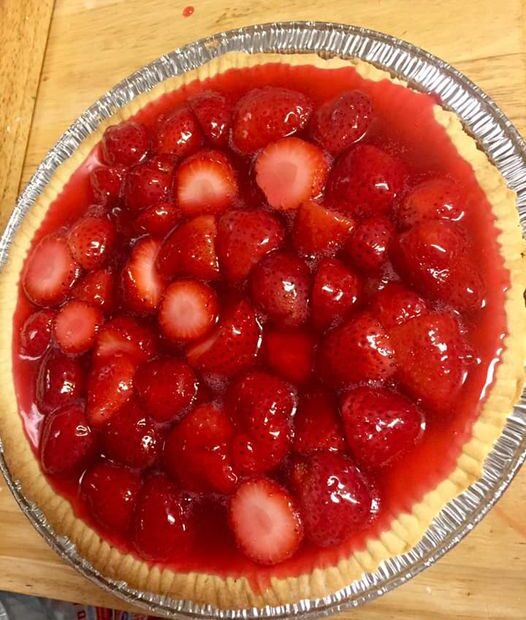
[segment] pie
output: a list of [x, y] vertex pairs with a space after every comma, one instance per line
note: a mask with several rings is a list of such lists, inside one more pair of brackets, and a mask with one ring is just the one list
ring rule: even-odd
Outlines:
[[10, 472], [60, 536], [67, 536], [100, 573], [138, 589], [226, 609], [277, 605], [330, 595], [416, 543], [443, 506], [480, 476], [484, 461], [522, 390], [525, 322], [523, 245], [513, 192], [454, 115], [434, 99], [364, 62], [299, 55], [253, 55], [228, 54], [137, 97], [86, 139], [54, 175], [16, 232], [0, 282], [2, 332], [0, 432]]

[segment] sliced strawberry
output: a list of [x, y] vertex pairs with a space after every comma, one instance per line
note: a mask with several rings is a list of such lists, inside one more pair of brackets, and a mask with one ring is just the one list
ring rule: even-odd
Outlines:
[[202, 131], [209, 142], [216, 147], [227, 147], [232, 119], [232, 108], [225, 96], [218, 92], [214, 91], [204, 91], [189, 98], [188, 103], [198, 122]]
[[279, 325], [290, 327], [296, 327], [306, 322], [309, 312], [310, 273], [308, 268], [304, 262], [294, 254], [280, 251], [276, 251], [264, 257], [252, 271], [250, 282], [250, 290], [255, 303], [274, 321]]
[[54, 333], [55, 339], [58, 345], [64, 353], [78, 354], [87, 352], [93, 345], [99, 328], [103, 321], [103, 316], [100, 309], [85, 302], [77, 300], [71, 300], [61, 307], [55, 319], [54, 326]]
[[144, 159], [148, 152], [150, 145], [150, 140], [148, 132], [145, 126], [140, 123], [133, 121], [126, 121], [117, 125], [108, 127], [103, 134], [102, 143], [102, 150], [105, 162], [111, 165], [116, 164], [121, 164], [128, 167], [133, 165]]
[[156, 309], [160, 302], [164, 288], [164, 283], [156, 268], [156, 261], [162, 243], [154, 239], [146, 237], [138, 241], [131, 250], [129, 259], [122, 272], [122, 281], [124, 296], [128, 307], [137, 312], [150, 312]]
[[176, 550], [180, 554], [184, 549], [189, 536], [189, 524], [182, 496], [176, 485], [163, 475], [157, 474], [146, 480], [139, 494], [133, 525], [133, 536], [132, 540], [135, 548], [142, 558], [152, 561], [160, 561], [168, 559]]
[[203, 142], [203, 135], [197, 120], [191, 110], [185, 104], [175, 110], [168, 116], [162, 119], [157, 129], [156, 143], [157, 151], [164, 154], [170, 154], [179, 157], [185, 157], [198, 150]]
[[319, 264], [314, 276], [312, 291], [312, 313], [315, 324], [320, 328], [324, 329], [340, 322], [350, 314], [361, 302], [363, 295], [363, 284], [358, 275], [336, 258], [325, 258]]
[[230, 454], [230, 443], [234, 433], [234, 428], [231, 421], [221, 407], [212, 403], [204, 403], [195, 408], [179, 423], [175, 425], [166, 440], [164, 451], [164, 464], [168, 473], [185, 489], [194, 492], [215, 492], [225, 494], [231, 493], [236, 488], [238, 479], [232, 465]]
[[40, 412], [47, 413], [57, 408], [68, 405], [83, 396], [85, 385], [85, 378], [83, 369], [78, 359], [68, 357], [52, 348], [43, 358], [40, 364], [36, 382], [36, 388], [35, 399]]
[[298, 410], [294, 418], [294, 450], [301, 454], [308, 454], [317, 450], [324, 450], [339, 451], [345, 449], [345, 441], [337, 402], [334, 393], [318, 388], [303, 394], [299, 401]]
[[315, 340], [309, 332], [298, 330], [275, 330], [266, 328], [262, 346], [265, 360], [270, 369], [283, 378], [294, 383], [301, 384], [308, 380], [312, 373], [315, 355]]
[[327, 159], [322, 150], [307, 141], [292, 137], [279, 140], [268, 145], [258, 154], [255, 164], [256, 176], [256, 182], [264, 193], [270, 205], [274, 208], [283, 210], [296, 209], [302, 203], [319, 195], [324, 188], [327, 177], [329, 166]]
[[185, 215], [190, 216], [202, 214], [217, 214], [231, 206], [238, 196], [238, 186], [234, 169], [228, 157], [220, 151], [210, 150], [201, 150], [183, 161], [177, 169], [175, 177], [175, 191], [179, 207]]
[[304, 524], [306, 537], [315, 544], [323, 547], [332, 546], [340, 543], [358, 530], [363, 528], [371, 521], [373, 498], [366, 478], [346, 455], [335, 452], [322, 451], [314, 453], [302, 463], [296, 465], [302, 472], [294, 475], [296, 490], [300, 511]]
[[404, 199], [398, 209], [398, 221], [402, 227], [407, 228], [426, 220], [437, 219], [460, 221], [464, 216], [464, 206], [459, 187], [455, 182], [447, 178], [435, 178], [423, 182], [416, 186]]
[[295, 249], [300, 253], [306, 256], [313, 257], [333, 254], [343, 246], [350, 236], [354, 223], [350, 217], [344, 216], [313, 201], [308, 201], [300, 206], [295, 219], [292, 238]]
[[74, 259], [86, 270], [91, 270], [100, 268], [108, 259], [113, 249], [115, 241], [115, 228], [111, 220], [107, 217], [102, 217], [86, 216], [75, 223], [69, 233], [68, 242], [71, 253]]
[[227, 212], [219, 220], [217, 232], [216, 247], [222, 271], [227, 279], [234, 282], [238, 282], [247, 278], [253, 266], [265, 255], [282, 245], [285, 233], [283, 224], [274, 214], [260, 209], [255, 210], [235, 209]]
[[159, 273], [163, 278], [170, 279], [178, 275], [183, 275], [205, 280], [213, 280], [219, 276], [219, 267], [215, 244], [217, 229], [214, 217], [209, 215], [202, 215], [185, 222], [168, 235], [161, 247], [157, 261], [157, 268]]
[[403, 189], [407, 172], [402, 161], [375, 146], [361, 143], [343, 155], [336, 163], [332, 170], [329, 182], [329, 197], [339, 204], [356, 217], [370, 217], [374, 215], [388, 214], [391, 210], [396, 199]]
[[141, 485], [141, 478], [139, 473], [123, 467], [106, 462], [99, 462], [85, 472], [81, 485], [81, 493], [85, 500], [89, 511], [96, 522], [106, 529], [121, 534], [126, 534], [131, 525], [135, 506]]
[[135, 400], [129, 400], [109, 421], [101, 430], [100, 434], [103, 452], [107, 457], [116, 462], [133, 468], [142, 469], [152, 466], [157, 460], [161, 447], [161, 437], [154, 424], [146, 415]]
[[114, 301], [115, 280], [111, 268], [107, 267], [102, 269], [90, 272], [83, 277], [76, 283], [71, 292], [71, 297], [85, 302], [98, 307], [107, 313], [112, 308]]
[[413, 291], [409, 289], [397, 282], [390, 282], [373, 296], [370, 302], [370, 308], [377, 317], [384, 327], [388, 330], [396, 325], [400, 325], [410, 320], [427, 312], [426, 302]]
[[319, 363], [320, 370], [329, 381], [335, 385], [346, 385], [363, 381], [379, 381], [387, 379], [396, 372], [395, 352], [389, 336], [378, 320], [371, 313], [363, 312], [353, 316], [344, 323], [327, 334], [320, 348]]
[[81, 472], [96, 455], [96, 438], [88, 423], [82, 406], [75, 404], [71, 404], [49, 414], [43, 421], [39, 444], [41, 465], [45, 473], [57, 476], [69, 476]]
[[229, 509], [229, 522], [238, 545], [242, 552], [255, 562], [264, 565], [274, 565], [283, 562], [297, 551], [303, 539], [303, 524], [293, 499], [285, 489], [273, 481], [264, 478], [243, 482], [230, 500]]
[[169, 202], [162, 202], [162, 203], [148, 207], [140, 212], [134, 222], [134, 225], [139, 234], [145, 233], [155, 237], [162, 238], [168, 234], [181, 219], [181, 211], [176, 207], [175, 203]]
[[261, 335], [261, 327], [258, 322], [253, 308], [249, 302], [245, 300], [241, 301], [226, 309], [218, 325], [208, 337], [204, 340], [190, 346], [187, 350], [186, 354], [189, 364], [194, 368], [201, 371], [226, 376], [231, 376], [244, 369], [248, 368], [254, 364], [260, 343]]
[[302, 93], [282, 88], [272, 87], [267, 87], [262, 89], [252, 89], [238, 101], [234, 111], [232, 130], [232, 143], [237, 150], [246, 154], [254, 153], [271, 142], [298, 132], [305, 128], [312, 113], [312, 102]]
[[361, 386], [347, 392], [342, 403], [342, 412], [347, 442], [358, 462], [366, 468], [382, 468], [399, 458], [418, 442], [425, 430], [425, 420], [418, 408], [406, 398], [389, 389]]
[[464, 381], [465, 362], [463, 358], [466, 351], [466, 344], [461, 334], [456, 319], [448, 314], [437, 312], [430, 312], [390, 329], [391, 342], [396, 352], [398, 364], [397, 377], [407, 392], [415, 398], [420, 400], [425, 408], [442, 413], [449, 414]]
[[94, 169], [90, 172], [90, 183], [94, 199], [100, 204], [105, 205], [114, 205], [119, 199], [122, 192], [126, 171], [125, 166], [101, 166]]
[[378, 272], [383, 265], [387, 262], [389, 249], [395, 230], [394, 226], [389, 218], [382, 216], [374, 216], [357, 223], [345, 247], [345, 252], [351, 259], [356, 267], [366, 272], [373, 273]]
[[372, 118], [372, 105], [368, 96], [358, 91], [348, 91], [337, 97], [326, 102], [314, 113], [311, 124], [311, 132], [313, 137], [327, 150], [334, 155], [338, 155], [363, 137], [370, 125]]
[[23, 355], [33, 358], [39, 358], [46, 352], [51, 342], [52, 332], [52, 328], [56, 313], [51, 310], [41, 310], [32, 314], [25, 320], [20, 333], [20, 350]]
[[65, 300], [79, 273], [79, 267], [70, 252], [67, 241], [62, 236], [50, 235], [43, 238], [32, 250], [26, 262], [22, 279], [24, 290], [28, 298], [35, 304], [41, 306], [51, 306], [59, 304]]
[[162, 333], [174, 342], [187, 342], [204, 337], [216, 322], [219, 308], [216, 292], [208, 285], [195, 280], [178, 280], [173, 282], [167, 287], [160, 305], [158, 318]]
[[184, 362], [176, 358], [161, 358], [147, 362], [138, 368], [135, 377], [135, 386], [138, 398], [142, 404], [147, 415], [159, 422], [173, 421], [182, 417], [195, 398], [197, 391], [197, 379], [191, 368]]
[[98, 334], [93, 355], [99, 358], [111, 359], [115, 356], [124, 355], [132, 359], [137, 363], [145, 362], [154, 356], [157, 350], [157, 340], [156, 336], [150, 328], [129, 317], [122, 316], [118, 316], [103, 325]]
[[94, 358], [88, 383], [87, 416], [91, 426], [100, 427], [107, 423], [133, 395], [133, 382], [136, 366], [134, 361], [128, 357], [122, 355], [109, 358]]
[[127, 209], [134, 213], [151, 206], [166, 202], [171, 200], [174, 175], [174, 162], [170, 156], [162, 155], [150, 159], [135, 166], [128, 171], [123, 191], [124, 203]]

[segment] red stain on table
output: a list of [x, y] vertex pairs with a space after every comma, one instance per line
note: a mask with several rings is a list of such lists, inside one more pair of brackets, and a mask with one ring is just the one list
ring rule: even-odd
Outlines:
[[184, 18], [190, 17], [195, 11], [195, 7], [191, 5], [184, 7], [182, 14]]

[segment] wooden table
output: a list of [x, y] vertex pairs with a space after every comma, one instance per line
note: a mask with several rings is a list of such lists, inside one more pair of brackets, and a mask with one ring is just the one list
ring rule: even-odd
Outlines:
[[[60, 134], [89, 104], [120, 79], [161, 54], [207, 34], [254, 23], [293, 19], [340, 21], [384, 31], [417, 44], [455, 65], [488, 92], [522, 131], [526, 134], [526, 5], [520, 0], [331, 0], [185, 0], [0, 0], [0, 227], [5, 223], [19, 190]], [[463, 619], [524, 619], [526, 615], [526, 524], [522, 516], [526, 508], [526, 471], [522, 471], [497, 507], [472, 534], [434, 567], [391, 594], [348, 616], [369, 620], [409, 618], [422, 620]], [[108, 606], [122, 606], [118, 600], [95, 587], [62, 562], [42, 541], [17, 507], [8, 490], [0, 482], [0, 589]], [[192, 2], [196, 11], [189, 17], [182, 17], [186, 4]]]

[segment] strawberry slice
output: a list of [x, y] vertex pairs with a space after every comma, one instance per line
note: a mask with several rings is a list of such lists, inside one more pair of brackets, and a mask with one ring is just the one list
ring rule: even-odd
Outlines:
[[181, 212], [173, 202], [162, 202], [162, 203], [148, 207], [140, 212], [134, 222], [135, 228], [139, 234], [145, 233], [154, 237], [162, 238], [168, 234], [181, 219]]
[[126, 121], [116, 125], [108, 127], [104, 132], [101, 144], [102, 146], [102, 151], [105, 162], [111, 165], [119, 164], [129, 167], [144, 159], [150, 147], [150, 140], [148, 132], [145, 126], [140, 123], [133, 121]]
[[216, 292], [209, 285], [193, 280], [178, 280], [170, 284], [164, 294], [159, 310], [158, 318], [162, 333], [173, 342], [187, 342], [204, 337], [216, 322], [218, 313], [218, 301]]
[[88, 273], [76, 283], [71, 292], [71, 297], [98, 307], [104, 311], [108, 311], [112, 308], [114, 301], [114, 295], [115, 283], [113, 273], [111, 268], [107, 267], [100, 270], [93, 271]]
[[223, 152], [212, 150], [201, 150], [183, 161], [177, 169], [175, 177], [175, 191], [179, 207], [185, 215], [190, 216], [202, 214], [217, 214], [231, 206], [238, 196], [238, 186], [234, 169], [228, 157]]
[[250, 288], [253, 300], [277, 324], [286, 327], [296, 327], [306, 323], [309, 312], [310, 273], [306, 264], [294, 254], [280, 251], [276, 251], [264, 257], [252, 271], [250, 282]]
[[435, 178], [423, 182], [416, 186], [404, 199], [398, 209], [398, 221], [401, 227], [408, 228], [425, 220], [440, 219], [454, 221], [461, 221], [465, 215], [463, 201], [460, 190], [455, 181], [445, 178]]
[[292, 238], [295, 249], [304, 256], [313, 257], [333, 254], [341, 248], [349, 238], [354, 224], [352, 219], [313, 201], [308, 201], [300, 206], [295, 219]]
[[366, 311], [353, 316], [344, 323], [327, 334], [321, 345], [319, 359], [319, 368], [329, 382], [335, 385], [346, 385], [366, 381], [382, 381], [392, 376], [396, 372], [395, 352], [388, 333], [374, 316]]
[[132, 311], [148, 313], [156, 309], [160, 302], [164, 288], [164, 283], [156, 268], [156, 262], [161, 243], [155, 239], [147, 237], [139, 240], [132, 249], [129, 259], [122, 272], [122, 283], [125, 301]]
[[234, 111], [232, 130], [232, 144], [240, 152], [246, 154], [254, 153], [271, 142], [296, 133], [306, 127], [312, 113], [312, 103], [305, 95], [299, 92], [277, 87], [268, 87], [261, 89], [252, 89], [238, 101]]
[[395, 228], [390, 219], [384, 216], [375, 216], [357, 223], [345, 247], [345, 252], [351, 259], [356, 267], [366, 272], [371, 273], [378, 272], [383, 265], [387, 262], [390, 245], [395, 232]]
[[341, 157], [333, 167], [329, 181], [329, 197], [348, 211], [355, 217], [370, 217], [374, 215], [387, 214], [391, 211], [395, 200], [403, 190], [407, 174], [404, 163], [396, 157], [375, 146], [367, 144], [359, 144]]
[[284, 488], [269, 479], [261, 478], [243, 482], [230, 500], [229, 509], [229, 522], [239, 547], [243, 553], [256, 563], [264, 565], [274, 565], [284, 561], [296, 552], [303, 538], [303, 525], [298, 511], [292, 498]]
[[334, 326], [348, 316], [352, 310], [356, 308], [362, 300], [363, 294], [363, 285], [358, 275], [336, 258], [325, 258], [319, 264], [314, 276], [312, 291], [312, 313], [314, 322], [318, 327], [323, 329]]
[[361, 465], [368, 468], [382, 468], [398, 459], [420, 440], [425, 429], [425, 420], [418, 408], [406, 398], [389, 389], [361, 386], [347, 392], [342, 402], [342, 412], [347, 442], [353, 454]]
[[315, 341], [312, 335], [308, 331], [294, 330], [274, 330], [266, 328], [262, 346], [265, 359], [270, 369], [280, 376], [293, 383], [300, 384], [308, 380], [312, 373], [314, 363]]
[[90, 424], [95, 427], [101, 427], [113, 417], [119, 410], [132, 396], [134, 386], [133, 382], [136, 366], [133, 360], [125, 356], [116, 356], [111, 358], [94, 358], [88, 383], [87, 416]]
[[50, 349], [43, 358], [40, 364], [36, 381], [35, 401], [41, 413], [47, 413], [56, 409], [70, 404], [83, 396], [85, 384], [84, 372], [80, 362], [77, 358], [69, 357], [56, 350]]
[[190, 345], [186, 352], [187, 360], [192, 367], [200, 371], [225, 376], [232, 376], [238, 372], [253, 365], [260, 345], [261, 333], [261, 327], [257, 320], [254, 309], [248, 301], [242, 300], [229, 308], [224, 312], [218, 325], [208, 337], [198, 343]]
[[198, 122], [207, 140], [216, 147], [227, 147], [232, 118], [232, 108], [225, 96], [218, 92], [214, 91], [204, 91], [189, 98], [188, 103]]
[[116, 203], [120, 197], [122, 192], [126, 171], [125, 166], [101, 166], [94, 169], [90, 172], [90, 183], [94, 199], [98, 204], [107, 205], [112, 205]]
[[157, 340], [156, 336], [150, 328], [129, 317], [121, 316], [117, 317], [105, 323], [99, 331], [96, 341], [94, 351], [94, 357], [109, 359], [115, 356], [124, 355], [128, 357], [137, 363], [145, 362], [156, 354], [157, 350]]
[[358, 91], [348, 91], [337, 97], [328, 101], [318, 108], [313, 116], [311, 126], [311, 133], [314, 139], [333, 155], [338, 155], [363, 137], [371, 124], [372, 116], [372, 105], [368, 96]]
[[54, 326], [54, 333], [55, 339], [58, 345], [64, 353], [78, 354], [87, 352], [93, 345], [99, 328], [103, 321], [103, 316], [100, 309], [85, 302], [77, 300], [71, 300], [64, 304], [60, 309], [55, 319]]
[[296, 209], [302, 203], [319, 195], [323, 189], [327, 178], [329, 166], [327, 159], [323, 151], [313, 144], [299, 138], [294, 137], [282, 139], [267, 145], [258, 155], [255, 163], [256, 179], [257, 184], [265, 195], [269, 204], [274, 208], [283, 210]]
[[253, 266], [265, 255], [282, 245], [285, 233], [283, 223], [272, 213], [259, 209], [255, 210], [235, 209], [224, 214], [219, 220], [217, 234], [216, 247], [222, 271], [227, 279], [234, 282], [238, 282], [247, 278]]
[[66, 240], [62, 236], [51, 235], [43, 238], [31, 252], [26, 262], [22, 279], [24, 290], [30, 301], [39, 306], [52, 306], [62, 303], [66, 298], [79, 273], [79, 266], [71, 254]]
[[174, 162], [172, 156], [159, 155], [138, 164], [127, 172], [123, 193], [124, 203], [127, 210], [135, 214], [148, 207], [166, 202], [171, 200], [174, 175]]
[[320, 388], [316, 388], [303, 394], [299, 402], [298, 409], [294, 418], [294, 449], [297, 453], [306, 455], [318, 450], [344, 451], [346, 447], [337, 401], [333, 393]]
[[371, 310], [378, 318], [384, 327], [388, 330], [396, 325], [400, 325], [410, 320], [427, 312], [427, 307], [425, 301], [413, 291], [409, 289], [397, 282], [390, 282], [373, 296], [370, 301], [370, 306]]
[[187, 276], [205, 280], [212, 280], [219, 277], [219, 267], [215, 244], [217, 229], [214, 217], [209, 215], [202, 215], [185, 222], [168, 235], [162, 244], [156, 264], [159, 274], [164, 278], [169, 280], [178, 275]]
[[168, 116], [161, 119], [157, 129], [156, 142], [157, 152], [164, 154], [169, 154], [179, 157], [185, 157], [198, 150], [203, 142], [203, 135], [197, 120], [188, 106], [184, 105], [175, 110]]
[[54, 311], [45, 309], [36, 312], [32, 314], [25, 320], [20, 333], [20, 348], [22, 355], [35, 359], [41, 357], [46, 351], [51, 343], [53, 325], [56, 314]]

